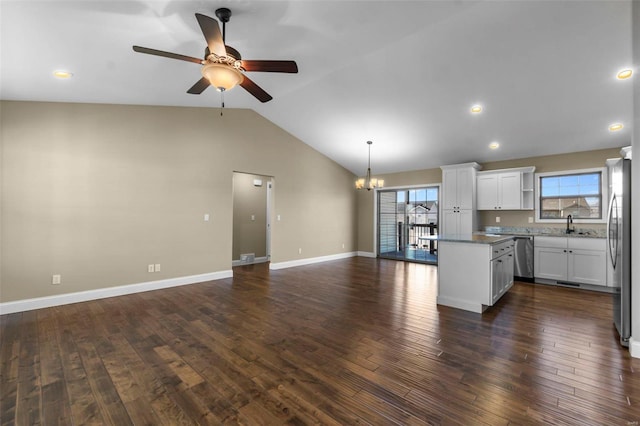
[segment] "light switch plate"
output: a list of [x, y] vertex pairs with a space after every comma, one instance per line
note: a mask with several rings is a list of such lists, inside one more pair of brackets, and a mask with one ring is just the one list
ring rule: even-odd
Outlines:
[[501, 219], [498, 215], [496, 218], [496, 223], [500, 223]]

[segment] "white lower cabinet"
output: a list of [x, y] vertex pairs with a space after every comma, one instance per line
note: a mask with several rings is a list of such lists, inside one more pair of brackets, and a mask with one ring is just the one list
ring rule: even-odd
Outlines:
[[575, 237], [535, 237], [534, 260], [534, 274], [536, 279], [540, 279], [600, 286], [606, 286], [606, 239]]
[[537, 243], [538, 238], [535, 238], [534, 249], [534, 277], [539, 278], [561, 281], [567, 281], [567, 275], [568, 265], [567, 260], [567, 250], [565, 249], [550, 247], [542, 247]]
[[570, 249], [568, 256], [568, 272], [567, 281], [595, 285], [606, 286], [606, 253], [604, 250], [600, 251], [574, 249]]

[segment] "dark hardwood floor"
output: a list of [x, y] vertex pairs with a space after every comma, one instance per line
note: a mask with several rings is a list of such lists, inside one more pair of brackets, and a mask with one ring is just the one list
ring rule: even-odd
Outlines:
[[1, 316], [1, 421], [2, 425], [67, 424], [159, 425], [194, 424], [378, 424], [491, 424], [637, 425], [640, 420], [640, 363], [619, 346], [611, 319], [611, 295], [518, 282], [497, 305], [481, 315], [435, 305], [437, 269], [433, 266], [366, 258], [354, 258], [269, 272], [266, 264], [235, 268], [234, 278], [158, 291]]

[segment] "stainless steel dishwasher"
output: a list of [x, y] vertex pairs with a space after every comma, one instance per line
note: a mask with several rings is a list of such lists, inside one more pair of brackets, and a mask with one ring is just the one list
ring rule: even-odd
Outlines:
[[514, 278], [521, 281], [534, 282], [534, 236], [522, 236], [518, 235], [513, 237], [515, 242], [514, 251]]

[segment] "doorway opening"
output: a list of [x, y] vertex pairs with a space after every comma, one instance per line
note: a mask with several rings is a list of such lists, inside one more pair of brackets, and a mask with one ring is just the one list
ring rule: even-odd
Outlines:
[[237, 266], [258, 263], [270, 262], [270, 243], [271, 237], [270, 232], [271, 228], [270, 217], [271, 193], [273, 185], [273, 178], [269, 176], [240, 172], [233, 172], [233, 232], [232, 255], [232, 266]]
[[378, 207], [377, 229], [378, 253], [379, 257], [384, 258], [432, 264], [437, 264], [437, 241], [439, 217], [439, 186], [427, 186], [418, 188], [402, 189], [387, 189], [378, 191]]

